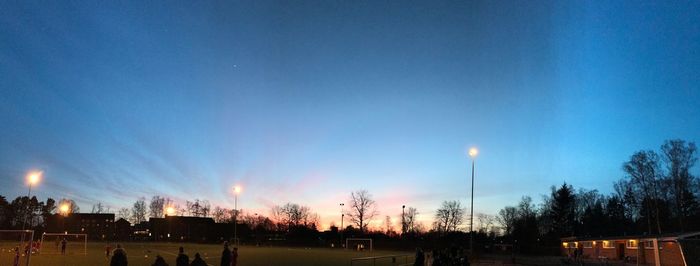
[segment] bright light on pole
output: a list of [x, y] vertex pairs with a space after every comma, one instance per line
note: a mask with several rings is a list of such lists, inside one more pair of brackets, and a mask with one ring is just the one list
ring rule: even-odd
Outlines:
[[237, 218], [238, 214], [237, 201], [238, 195], [241, 193], [242, 189], [240, 186], [237, 185], [233, 188], [235, 196], [234, 207], [234, 245], [238, 246], [237, 245], [238, 241], [237, 234]]
[[343, 242], [344, 224], [344, 203], [340, 203], [339, 205], [341, 209], [341, 218], [340, 235], [340, 243], [339, 243], [341, 247], [343, 246]]
[[40, 171], [32, 171], [34, 172], [30, 172], [27, 176], [27, 180], [30, 186], [30, 187], [35, 184], [39, 182], [41, 178], [42, 174], [42, 172]]
[[474, 254], [473, 253], [474, 246], [473, 245], [473, 212], [474, 200], [473, 202], [474, 196], [474, 178], [475, 158], [477, 157], [478, 153], [478, 149], [474, 147], [470, 148], [468, 153], [471, 158], [472, 158], [471, 187], [471, 197], [470, 218], [470, 223], [469, 227], [470, 233], [470, 255]]
[[469, 149], [468, 153], [471, 158], [475, 158], [478, 154], [478, 149], [474, 147], [473, 147]]
[[63, 203], [63, 205], [62, 203], [60, 207], [59, 210], [60, 208], [60, 213], [65, 216], [67, 216], [70, 210], [70, 207], [68, 203]]
[[42, 176], [43, 172], [41, 171], [32, 171], [28, 173], [26, 177], [29, 189], [28, 188], [28, 193], [27, 197], [28, 199], [27, 203], [27, 207], [23, 223], [22, 230], [24, 230], [26, 226], [27, 218], [29, 215], [30, 210], [31, 194], [31, 190], [33, 185], [37, 184], [40, 180]]

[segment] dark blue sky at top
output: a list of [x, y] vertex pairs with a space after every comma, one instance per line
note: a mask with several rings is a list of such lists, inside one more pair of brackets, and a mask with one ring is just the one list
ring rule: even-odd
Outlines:
[[9, 1], [0, 4], [0, 194], [11, 198], [27, 192], [23, 180], [26, 171], [41, 168], [46, 176], [35, 191], [42, 197], [73, 198], [86, 210], [98, 200], [114, 208], [129, 206], [137, 197], [161, 194], [183, 201], [194, 198], [207, 199], [218, 205], [232, 206], [231, 185], [245, 186], [239, 201], [245, 210], [263, 212], [271, 205], [291, 201], [311, 206], [329, 223], [351, 190], [366, 188], [376, 196], [382, 215], [396, 215], [402, 204], [417, 206], [428, 220], [441, 201], [458, 199], [467, 204], [469, 163], [464, 151], [470, 146], [478, 146], [475, 212], [492, 213], [528, 194], [538, 199], [549, 187], [566, 181], [577, 186], [609, 192], [613, 182], [623, 176], [620, 166], [635, 150], [658, 148], [666, 138], [700, 141], [700, 6], [699, 2], [481, 1], [440, 2], [376, 1], [267, 1], [223, 2], [88, 1], [81, 2]]

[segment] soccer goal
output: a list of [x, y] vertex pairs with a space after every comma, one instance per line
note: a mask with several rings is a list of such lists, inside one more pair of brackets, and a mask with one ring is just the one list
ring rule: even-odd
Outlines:
[[87, 254], [87, 234], [54, 233], [43, 233], [41, 239], [39, 253], [42, 254]]
[[5, 265], [5, 263], [9, 264], [13, 262], [17, 256], [20, 265], [30, 265], [31, 256], [36, 250], [36, 244], [33, 240], [34, 236], [34, 230], [0, 230], [0, 252], [0, 264]]
[[346, 246], [345, 244], [346, 249], [351, 249], [359, 251], [362, 251], [367, 250], [372, 251], [373, 249], [373, 240], [370, 238], [347, 238], [346, 241]]

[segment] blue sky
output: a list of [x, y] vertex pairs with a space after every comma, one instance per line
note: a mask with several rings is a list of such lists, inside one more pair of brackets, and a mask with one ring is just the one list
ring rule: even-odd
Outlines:
[[381, 215], [398, 215], [401, 205], [417, 206], [427, 222], [442, 200], [460, 200], [467, 205], [469, 169], [466, 147], [478, 146], [475, 212], [492, 213], [528, 194], [537, 199], [550, 188], [565, 181], [576, 186], [609, 192], [613, 181], [622, 177], [621, 164], [637, 149], [657, 149], [666, 138], [700, 141], [700, 6], [699, 2], [481, 1], [459, 2], [359, 1], [331, 1], [159, 2], [123, 1], [118, 3], [89, 1], [56, 2], [26, 1], [0, 3], [0, 194], [13, 198], [27, 192], [22, 178], [31, 168], [44, 170], [44, 180], [35, 191], [40, 197], [74, 198], [85, 211], [98, 200], [114, 208], [128, 206], [138, 197], [159, 194], [181, 200], [198, 198], [231, 208], [233, 184], [245, 186], [239, 202], [244, 210], [266, 213], [270, 205], [296, 201], [320, 212], [324, 223], [337, 222], [338, 203], [346, 201], [351, 190], [367, 189], [376, 197]]

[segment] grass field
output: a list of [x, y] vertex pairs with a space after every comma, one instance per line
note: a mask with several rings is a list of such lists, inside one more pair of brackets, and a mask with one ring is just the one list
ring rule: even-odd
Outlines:
[[[239, 246], [239, 265], [350, 265], [351, 258], [392, 255], [408, 255], [408, 258], [401, 257], [396, 264], [392, 264], [390, 258], [378, 260], [376, 265], [400, 265], [407, 261], [411, 263], [413, 259], [413, 254], [405, 252], [389, 251], [358, 252], [340, 249], [320, 248], [296, 248]], [[187, 244], [173, 243], [124, 243], [123, 246], [127, 252], [130, 266], [150, 266], [154, 261], [157, 254], [162, 255], [169, 265], [174, 266], [179, 246], [183, 246], [190, 259], [194, 258], [194, 253], [199, 252], [208, 264], [218, 266], [222, 249], [222, 245]], [[79, 254], [74, 254], [60, 255], [36, 254], [31, 257], [31, 266], [90, 266], [109, 265], [109, 261], [104, 254], [105, 243], [88, 243], [87, 255]], [[12, 265], [13, 254], [6, 250], [0, 254], [0, 266]], [[352, 265], [372, 265], [371, 261], [358, 261]]]

